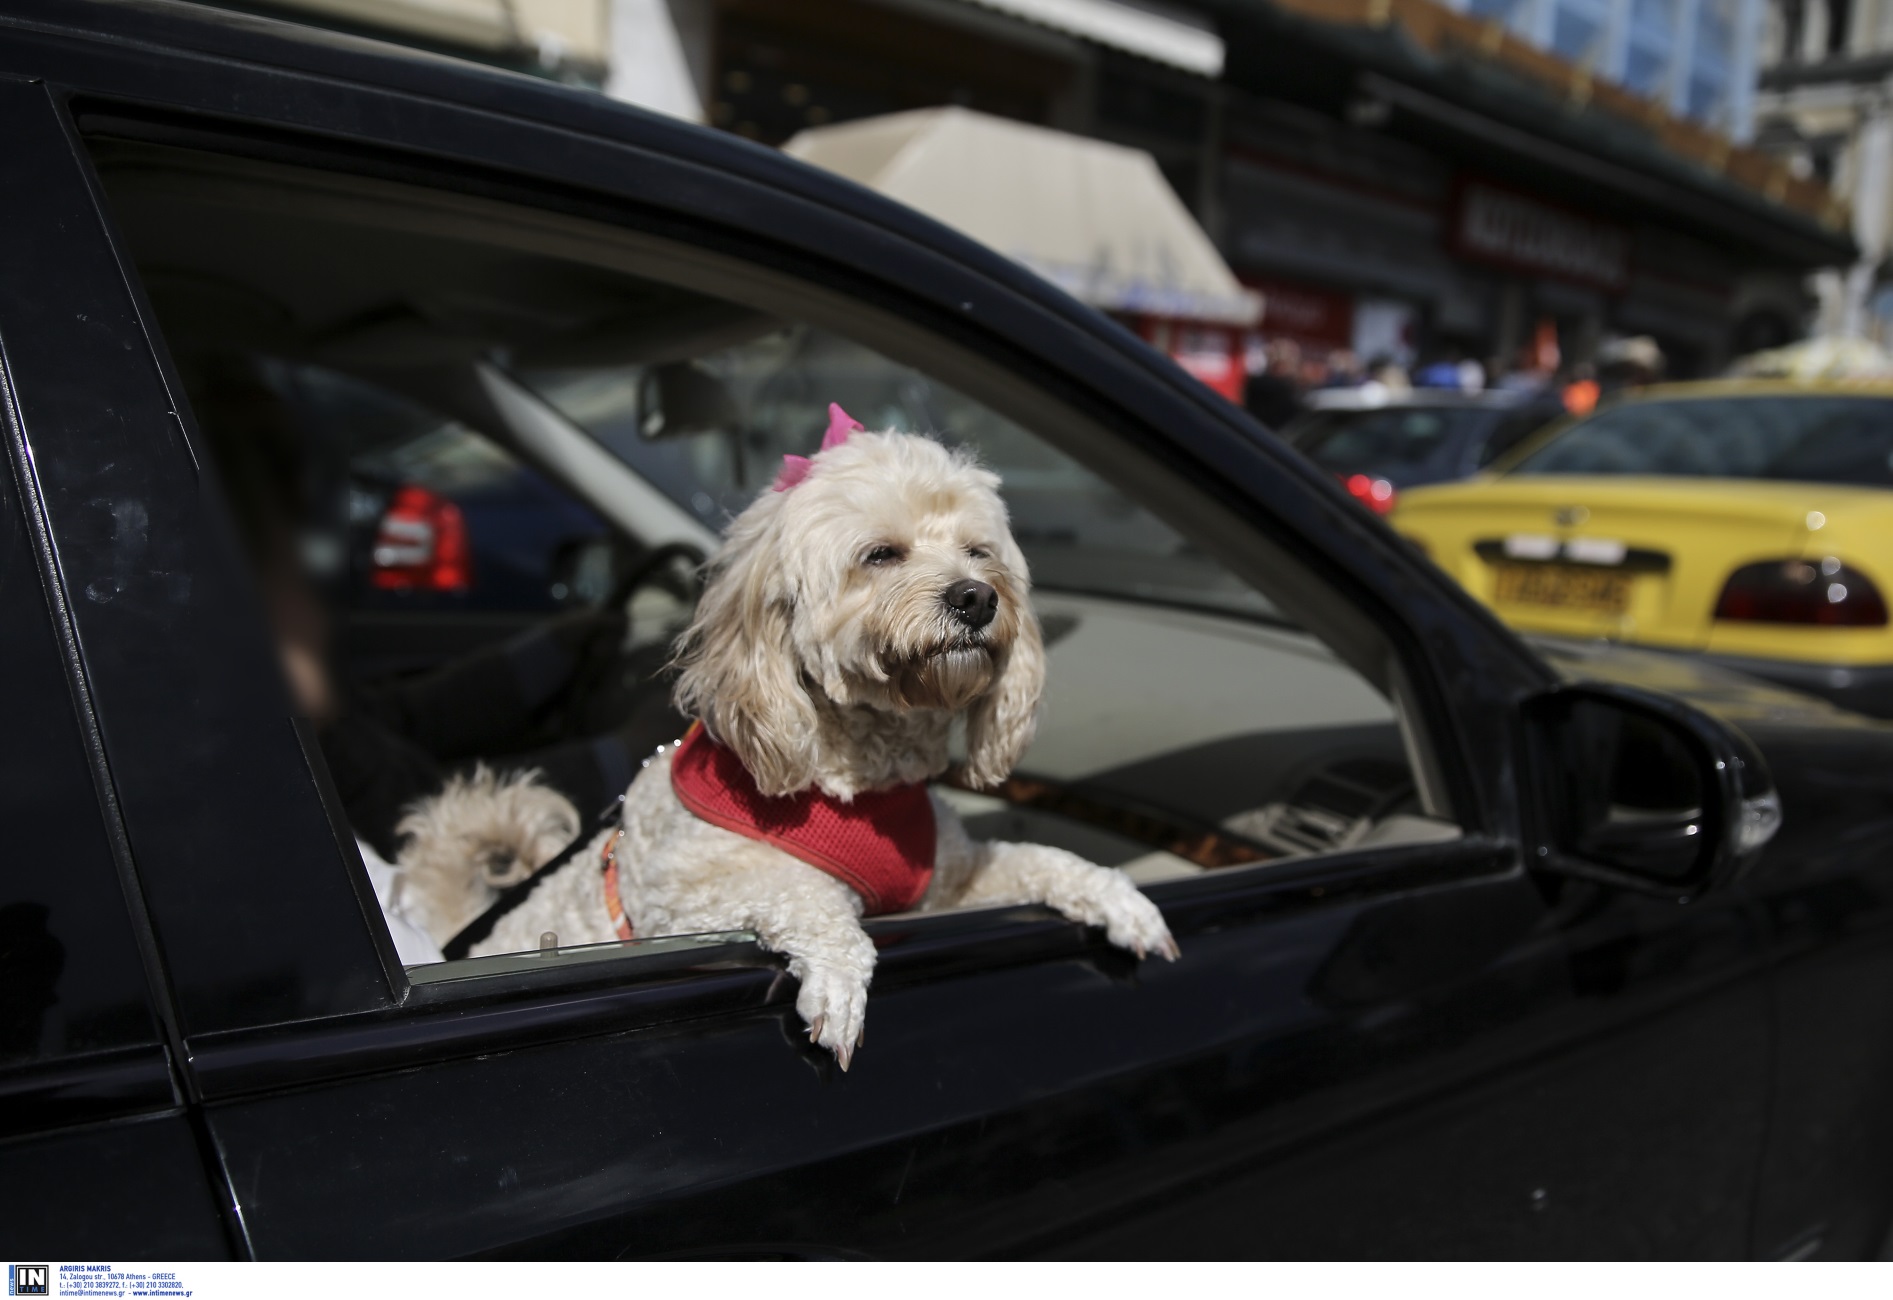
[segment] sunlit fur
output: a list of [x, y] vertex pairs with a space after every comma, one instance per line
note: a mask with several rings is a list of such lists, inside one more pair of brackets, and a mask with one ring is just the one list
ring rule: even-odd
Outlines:
[[[677, 702], [739, 755], [764, 791], [779, 794], [816, 787], [838, 798], [937, 776], [948, 765], [950, 730], [964, 719], [968, 777], [984, 785], [1004, 778], [1031, 739], [1046, 666], [1024, 559], [1010, 534], [996, 476], [932, 441], [904, 435], [859, 433], [817, 456], [807, 477], [790, 491], [763, 493], [732, 525], [692, 624], [679, 643]], [[862, 1036], [876, 949], [861, 925], [862, 899], [842, 881], [771, 845], [702, 821], [680, 803], [670, 782], [670, 752], [656, 755], [627, 792], [616, 850], [620, 899], [637, 937], [745, 930], [785, 959], [810, 1036], [846, 1068]], [[1050, 846], [972, 841], [951, 806], [935, 794], [935, 869], [921, 911], [1045, 903], [1136, 954], [1178, 955], [1161, 913], [1124, 875]], [[602, 890], [601, 837], [546, 879], [472, 951], [475, 956], [534, 948], [548, 931], [563, 945], [605, 942], [615, 937]], [[992, 623], [974, 634], [950, 617], [942, 595], [962, 578], [989, 583], [999, 595]]]
[[[860, 434], [819, 456], [819, 470], [790, 492], [766, 492], [733, 523], [679, 654], [678, 704], [739, 755], [765, 794], [783, 794], [813, 786], [838, 797], [935, 777], [947, 767], [949, 729], [956, 715], [966, 717], [967, 777], [977, 785], [993, 785], [1010, 771], [1032, 736], [1045, 674], [1038, 622], [1027, 601], [1029, 577], [1025, 559], [1010, 534], [997, 476], [932, 440], [895, 434]], [[998, 612], [988, 627], [972, 632], [954, 620], [941, 594], [960, 578], [986, 582], [998, 592]], [[866, 558], [886, 547], [898, 556], [875, 564]]]

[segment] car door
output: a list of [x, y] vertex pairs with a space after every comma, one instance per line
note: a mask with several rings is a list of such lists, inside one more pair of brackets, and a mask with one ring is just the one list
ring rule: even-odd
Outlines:
[[[11, 1259], [227, 1257], [236, 1240], [219, 1208], [227, 1200], [213, 1142], [190, 1108], [189, 1078], [177, 1069], [179, 1040], [166, 995], [169, 972], [150, 931], [142, 892], [129, 867], [115, 793], [99, 759], [97, 718], [76, 650], [60, 570], [78, 557], [51, 544], [40, 508], [39, 480], [58, 471], [33, 460], [21, 435], [20, 402], [47, 412], [32, 316], [19, 310], [16, 243], [6, 255], [6, 319], [0, 337], [0, 665], [5, 722], [0, 731], [0, 1072], [0, 1246]], [[95, 537], [136, 529], [141, 520], [130, 504], [90, 501]], [[25, 100], [43, 109], [42, 89], [0, 79], [6, 113]]]
[[[588, 135], [598, 109], [472, 78], [389, 94], [315, 73], [245, 66], [15, 40], [4, 57], [66, 81], [10, 90], [6, 127], [45, 202], [5, 214], [14, 261], [0, 332], [38, 329], [15, 383], [54, 545], [75, 558], [60, 570], [156, 936], [172, 959], [179, 1032], [250, 1251], [268, 1257], [511, 1255], [1740, 1255], [1762, 1125], [1768, 1024], [1751, 922], [1734, 893], [1689, 908], [1526, 872], [1520, 858], [1516, 704], [1551, 682], [1513, 641], [1292, 456], [1110, 331], [969, 246], [730, 143], [627, 115]], [[426, 160], [480, 169], [478, 189], [533, 210], [551, 182], [579, 187], [587, 217], [715, 247], [717, 275], [770, 281], [933, 352], [1008, 409], [1081, 428], [1122, 478], [1143, 478], [1156, 510], [1193, 506], [1311, 583], [1303, 597], [1398, 647], [1396, 676], [1460, 835], [1150, 884], [1186, 954], [1176, 966], [1137, 966], [1081, 928], [1034, 909], [878, 920], [872, 1042], [845, 1077], [805, 1045], [778, 962], [741, 939], [712, 938], [605, 961], [426, 976], [399, 967], [306, 731], [290, 715], [148, 301], [78, 142], [79, 133], [263, 153], [465, 193]], [[124, 538], [84, 548], [97, 474], [134, 475], [154, 560], [128, 559]], [[355, 81], [409, 75], [395, 61], [356, 56]], [[238, 141], [201, 112], [241, 105], [250, 121]], [[134, 561], [156, 605], [116, 599]], [[139, 640], [135, 616], [162, 607], [165, 637]], [[378, 151], [323, 153], [317, 129]], [[511, 111], [454, 106], [476, 91]]]
[[1893, 995], [1893, 869], [1881, 847], [1892, 812], [1885, 797], [1893, 739], [1886, 724], [1837, 713], [1832, 726], [1797, 728], [1791, 719], [1760, 720], [1755, 732], [1780, 754], [1784, 798], [1809, 811], [1800, 825], [1784, 825], [1781, 868], [1754, 883], [1773, 952], [1775, 1013], [1781, 1039], [1773, 1067], [1774, 1112], [1757, 1200], [1756, 1253], [1763, 1258], [1828, 1259], [1887, 1258], [1893, 1195], [1885, 1156], [1893, 1140], [1880, 1100], [1893, 1076], [1893, 1040], [1884, 1011]]

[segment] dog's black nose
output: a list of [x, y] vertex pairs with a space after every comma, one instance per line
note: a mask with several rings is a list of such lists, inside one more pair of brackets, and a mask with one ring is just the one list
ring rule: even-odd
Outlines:
[[957, 619], [972, 629], [983, 628], [995, 618], [999, 596], [991, 585], [973, 580], [964, 579], [950, 585], [943, 593], [942, 599]]

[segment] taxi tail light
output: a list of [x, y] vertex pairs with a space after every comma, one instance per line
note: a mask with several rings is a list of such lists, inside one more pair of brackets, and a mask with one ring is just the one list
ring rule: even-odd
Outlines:
[[1396, 490], [1389, 480], [1358, 474], [1338, 476], [1348, 493], [1378, 515], [1385, 515], [1391, 512], [1395, 505]]
[[1850, 627], [1884, 626], [1889, 622], [1886, 604], [1877, 587], [1864, 575], [1833, 558], [1814, 560], [1791, 559], [1746, 565], [1736, 570], [1727, 581], [1714, 610], [1716, 620]]
[[396, 490], [379, 522], [371, 556], [371, 583], [377, 589], [443, 592], [465, 592], [471, 585], [471, 552], [465, 516], [455, 502], [418, 485], [405, 485]]

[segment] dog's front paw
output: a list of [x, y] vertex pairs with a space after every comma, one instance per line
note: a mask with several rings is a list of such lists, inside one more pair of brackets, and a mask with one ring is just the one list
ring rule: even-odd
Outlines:
[[1168, 929], [1160, 909], [1127, 878], [1112, 871], [1113, 885], [1100, 901], [1107, 938], [1116, 946], [1130, 950], [1141, 959], [1157, 953], [1174, 963], [1181, 953]]
[[855, 1049], [863, 1040], [868, 983], [856, 974], [837, 967], [811, 965], [802, 978], [795, 1008], [809, 1026], [809, 1037], [812, 1042], [833, 1052], [841, 1069], [848, 1070]]

